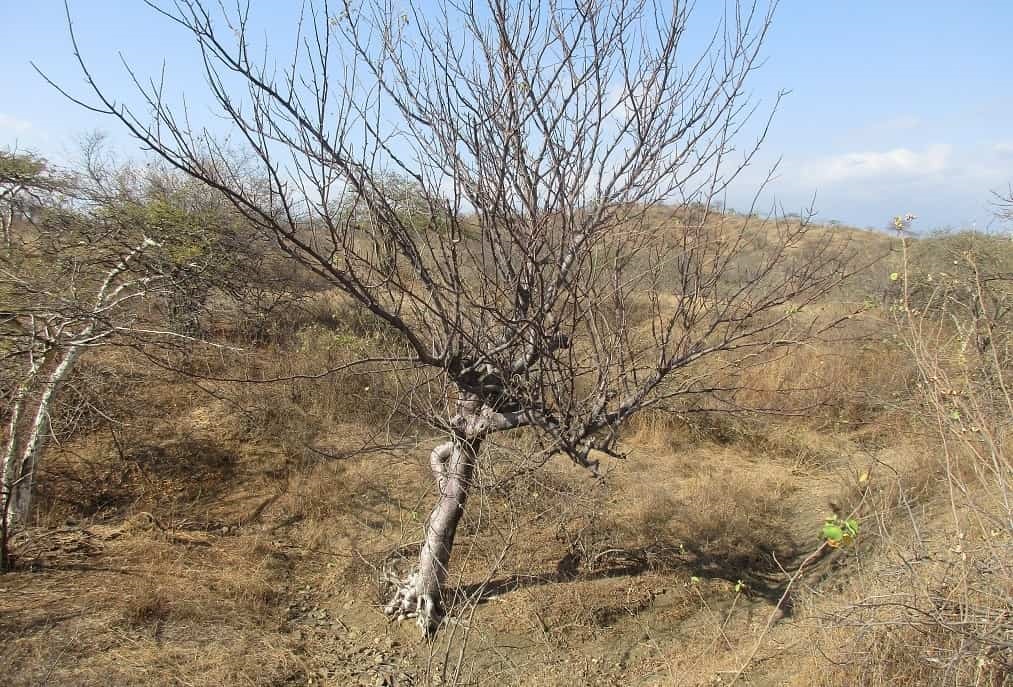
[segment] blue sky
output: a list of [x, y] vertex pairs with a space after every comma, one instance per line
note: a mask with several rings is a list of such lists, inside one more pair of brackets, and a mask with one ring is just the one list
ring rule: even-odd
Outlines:
[[[814, 196], [819, 219], [883, 228], [891, 215], [914, 212], [922, 228], [990, 226], [992, 191], [1005, 191], [1013, 181], [1013, 49], [1007, 34], [1013, 23], [1013, 1], [995, 0], [961, 3], [950, 1], [782, 0], [765, 51], [768, 60], [750, 83], [755, 99], [768, 106], [781, 88], [792, 91], [781, 106], [759, 159], [730, 194], [728, 205], [742, 209], [768, 166], [782, 160], [764, 204], [776, 202], [790, 212], [808, 205]], [[65, 28], [62, 0], [39, 0], [8, 4], [0, 34], [0, 147], [18, 145], [59, 160], [68, 158], [80, 134], [99, 128], [110, 133], [113, 144], [129, 153], [138, 149], [115, 125], [66, 101], [40, 79], [27, 62], [33, 60], [59, 82], [84, 93]], [[118, 61], [120, 51], [141, 75], [158, 75], [164, 58], [172, 85], [197, 101], [203, 85], [193, 77], [196, 56], [184, 37], [136, 0], [71, 0], [71, 8], [84, 53], [111, 92], [128, 91], [129, 83]], [[296, 2], [253, 0], [254, 11], [266, 25], [285, 26]], [[698, 27], [704, 31], [718, 0], [699, 0]]]

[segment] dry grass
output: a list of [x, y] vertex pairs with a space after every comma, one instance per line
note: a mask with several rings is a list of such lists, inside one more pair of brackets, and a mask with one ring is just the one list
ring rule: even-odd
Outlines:
[[6, 676], [10, 685], [57, 684], [94, 685], [122, 684], [275, 685], [302, 672], [294, 638], [280, 629], [278, 619], [286, 562], [283, 556], [250, 537], [224, 545], [185, 545], [156, 529], [148, 532], [129, 532], [101, 541], [102, 553], [95, 560], [77, 561], [58, 551], [49, 552], [49, 564], [38, 570], [6, 578], [1, 630], [5, 665], [20, 667]]
[[[32, 538], [19, 548], [21, 570], [0, 579], [0, 660], [10, 685], [377, 685], [420, 685], [454, 663], [464, 641], [471, 684], [727, 685], [744, 665], [740, 685], [1004, 685], [1011, 681], [997, 647], [1010, 626], [1010, 537], [981, 515], [1001, 502], [1003, 481], [989, 480], [980, 458], [1009, 444], [1008, 426], [995, 428], [992, 444], [940, 437], [916, 362], [893, 334], [891, 312], [877, 306], [848, 322], [841, 338], [732, 370], [714, 370], [745, 382], [735, 402], [776, 414], [696, 412], [692, 407], [644, 413], [624, 433], [625, 462], [605, 458], [606, 478], [600, 483], [560, 460], [539, 468], [529, 436], [519, 432], [483, 453], [479, 490], [466, 512], [451, 573], [455, 621], [435, 645], [417, 645], [412, 625], [387, 625], [379, 612], [381, 567], [418, 544], [432, 496], [426, 429], [386, 407], [400, 380], [376, 371], [341, 371], [322, 377], [261, 384], [187, 380], [118, 350], [90, 358], [61, 412], [60, 444], [47, 455]], [[331, 292], [308, 289], [304, 299], [242, 353], [193, 351], [186, 363], [210, 376], [264, 378], [315, 375], [361, 354], [390, 351], [391, 332]], [[826, 515], [856, 510], [863, 528], [857, 546], [819, 558], [772, 615], [797, 564], [820, 544], [818, 531]], [[875, 289], [867, 283], [824, 312], [838, 316]], [[957, 380], [959, 346], [939, 362]], [[877, 236], [865, 250], [868, 258], [882, 247]], [[236, 342], [250, 334], [232, 327]]]

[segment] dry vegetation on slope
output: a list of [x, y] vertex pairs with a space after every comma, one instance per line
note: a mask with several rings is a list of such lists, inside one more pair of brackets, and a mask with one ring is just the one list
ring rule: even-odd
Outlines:
[[[395, 380], [380, 371], [255, 384], [214, 380], [316, 374], [351, 355], [381, 348], [389, 333], [335, 294], [312, 287], [255, 339], [243, 318], [223, 306], [211, 328], [246, 351], [242, 355], [202, 349], [186, 352], [187, 376], [161, 369], [130, 348], [103, 349], [82, 362], [55, 417], [57, 441], [46, 454], [31, 528], [16, 550], [18, 571], [0, 578], [0, 660], [8, 685], [421, 685], [425, 684], [622, 685], [1008, 685], [1013, 627], [1008, 438], [1009, 311], [974, 309], [972, 255], [981, 274], [1006, 274], [993, 308], [1009, 307], [1010, 242], [964, 235], [914, 241], [905, 271], [900, 251], [868, 269], [827, 311], [860, 312], [829, 342], [793, 351], [736, 373], [749, 380], [735, 402], [782, 413], [700, 412], [691, 406], [641, 415], [623, 437], [627, 460], [609, 460], [600, 483], [557, 461], [531, 472], [523, 460], [526, 435], [488, 448], [477, 479], [482, 486], [466, 512], [449, 586], [454, 597], [448, 628], [434, 643], [419, 642], [413, 628], [384, 620], [385, 571], [413, 559], [432, 487], [426, 459], [427, 427], [389, 411]], [[862, 526], [855, 546], [835, 550], [820, 545], [819, 528], [828, 515], [854, 512]], [[900, 243], [874, 233], [851, 232], [869, 257]]]

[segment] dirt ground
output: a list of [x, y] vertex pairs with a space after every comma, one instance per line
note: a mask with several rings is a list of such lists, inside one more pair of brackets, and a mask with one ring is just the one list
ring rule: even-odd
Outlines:
[[784, 591], [792, 570], [820, 545], [817, 529], [831, 509], [847, 508], [859, 494], [856, 479], [870, 461], [866, 440], [784, 427], [770, 430], [764, 441], [691, 430], [688, 426], [643, 422], [627, 441], [628, 459], [610, 463], [601, 482], [560, 461], [524, 479], [491, 484], [472, 499], [453, 560], [450, 620], [435, 642], [422, 642], [412, 622], [389, 623], [381, 612], [386, 574], [404, 568], [417, 549], [432, 487], [425, 465], [429, 441], [421, 440], [378, 454], [340, 456], [365, 434], [360, 426], [337, 427], [321, 443], [335, 453], [329, 458], [287, 455], [266, 443], [243, 443], [237, 429], [213, 425], [222, 409], [179, 393], [145, 444], [98, 436], [60, 450], [50, 461], [39, 525], [17, 551], [20, 571], [0, 578], [0, 638], [8, 685], [608, 685], [816, 684], [829, 664], [817, 649], [822, 605], [862, 568], [862, 547], [822, 557], [793, 589]]

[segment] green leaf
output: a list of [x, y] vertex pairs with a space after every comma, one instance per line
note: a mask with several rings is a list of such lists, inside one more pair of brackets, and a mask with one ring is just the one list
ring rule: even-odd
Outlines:
[[856, 518], [849, 518], [844, 522], [845, 528], [851, 536], [857, 536], [859, 529], [859, 524]]
[[840, 542], [844, 536], [844, 532], [842, 528], [836, 524], [832, 523], [826, 523], [821, 530], [821, 536], [829, 541]]

